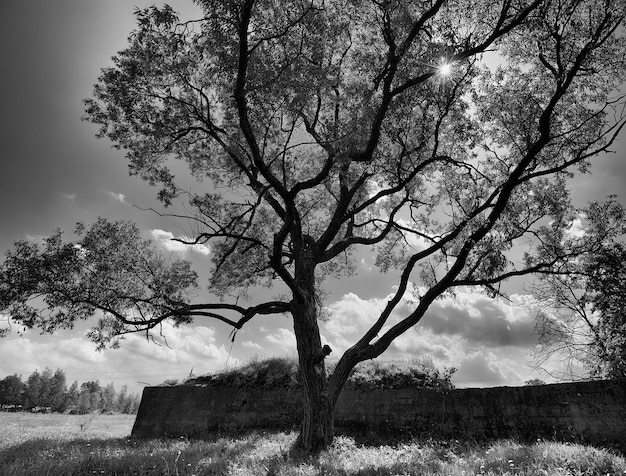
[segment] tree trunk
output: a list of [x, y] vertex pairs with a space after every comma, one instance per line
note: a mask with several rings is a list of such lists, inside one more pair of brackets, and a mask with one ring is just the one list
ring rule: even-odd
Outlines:
[[302, 300], [294, 300], [293, 316], [299, 361], [299, 367], [303, 409], [300, 433], [296, 446], [307, 452], [316, 452], [328, 447], [332, 441], [333, 433], [333, 423], [335, 398], [328, 391], [324, 357], [317, 319], [317, 307], [313, 294]]
[[296, 447], [309, 453], [316, 453], [328, 447], [332, 442], [334, 434], [334, 404], [329, 396], [323, 393], [320, 395], [314, 395], [303, 392], [303, 418], [299, 436], [296, 443]]
[[329, 446], [333, 437], [333, 421], [336, 396], [329, 391], [324, 360], [327, 354], [323, 351], [318, 323], [318, 309], [315, 297], [315, 278], [314, 274], [315, 266], [312, 256], [313, 250], [309, 247], [305, 247], [302, 260], [296, 260], [296, 281], [301, 292], [294, 296], [292, 303], [292, 310], [299, 362], [299, 367], [303, 409], [300, 433], [295, 447], [308, 453], [317, 452]]

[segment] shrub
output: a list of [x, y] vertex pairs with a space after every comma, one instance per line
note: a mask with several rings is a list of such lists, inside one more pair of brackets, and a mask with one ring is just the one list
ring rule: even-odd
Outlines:
[[450, 389], [454, 388], [451, 379], [456, 370], [455, 368], [445, 368], [443, 372], [437, 369], [430, 358], [417, 358], [403, 360], [381, 361], [372, 361], [364, 362], [356, 366], [349, 377], [347, 386], [351, 388], [364, 389], [380, 389], [411, 388]]
[[[356, 389], [386, 389], [415, 387], [437, 389], [454, 389], [451, 379], [456, 369], [452, 368], [447, 368], [442, 372], [435, 367], [431, 359], [427, 358], [413, 358], [408, 360], [376, 361], [364, 362], [356, 366], [349, 377], [346, 387]], [[296, 358], [274, 357], [263, 360], [254, 359], [239, 367], [212, 374], [185, 380], [184, 385], [202, 385], [214, 387], [295, 388], [299, 387], [298, 364]], [[331, 373], [334, 365], [331, 361], [328, 366]]]
[[259, 360], [255, 358], [240, 367], [232, 368], [218, 373], [192, 378], [185, 381], [184, 385], [205, 385], [213, 387], [247, 387], [270, 388], [292, 388], [298, 385], [297, 379], [298, 369], [297, 361], [293, 358], [281, 357], [275, 357], [263, 360]]

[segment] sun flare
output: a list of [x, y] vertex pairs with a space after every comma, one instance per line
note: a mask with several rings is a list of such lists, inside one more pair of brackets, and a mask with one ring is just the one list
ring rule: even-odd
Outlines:
[[452, 72], [452, 65], [449, 63], [444, 63], [439, 66], [438, 71], [440, 75], [445, 77], [449, 76]]

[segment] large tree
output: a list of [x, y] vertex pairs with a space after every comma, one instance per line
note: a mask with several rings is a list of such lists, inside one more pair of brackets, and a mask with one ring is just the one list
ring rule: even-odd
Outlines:
[[[182, 22], [169, 7], [140, 10], [128, 45], [101, 74], [85, 117], [101, 127], [100, 134], [126, 152], [132, 173], [161, 188], [158, 197], [166, 205], [186, 200], [186, 219], [194, 223], [187, 244], [210, 244], [212, 255], [210, 290], [217, 300], [202, 304], [191, 300], [197, 277], [187, 262], [165, 262], [132, 224], [102, 220], [89, 228], [80, 225], [77, 243], [64, 243], [59, 232], [42, 246], [23, 241], [8, 255], [1, 273], [0, 304], [16, 321], [53, 330], [100, 311], [101, 317], [91, 336], [103, 346], [125, 333], [154, 328], [167, 318], [182, 325], [199, 316], [217, 319], [239, 329], [257, 314], [288, 313], [293, 318], [303, 395], [303, 420], [298, 445], [310, 451], [322, 448], [332, 441], [334, 404], [351, 370], [359, 362], [380, 356], [396, 338], [419, 323], [433, 301], [460, 286], [479, 286], [498, 294], [500, 283], [512, 277], [557, 270], [607, 237], [589, 234], [582, 238], [566, 233], [577, 214], [569, 200], [567, 177], [588, 168], [589, 160], [608, 149], [624, 124], [624, 98], [616, 94], [626, 74], [626, 51], [622, 29], [626, 6], [621, 0], [198, 0], [204, 17]], [[397, 278], [394, 294], [363, 336], [340, 357], [331, 375], [327, 375], [319, 326], [324, 279], [353, 273], [355, 252], [374, 252], [379, 268]], [[286, 298], [240, 305], [250, 288], [281, 282]], [[192, 192], [179, 185], [173, 172], [177, 159], [187, 166], [200, 185]], [[413, 307], [398, 306], [409, 289]], [[29, 303], [33, 296], [44, 297], [37, 307]]]

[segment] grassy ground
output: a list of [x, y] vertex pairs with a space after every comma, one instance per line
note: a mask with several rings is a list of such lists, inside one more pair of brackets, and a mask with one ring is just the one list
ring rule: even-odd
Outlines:
[[351, 438], [337, 437], [331, 449], [313, 457], [300, 457], [289, 452], [295, 433], [267, 432], [254, 432], [236, 437], [216, 437], [207, 441], [196, 441], [183, 439], [145, 440], [136, 441], [129, 438], [134, 417], [122, 415], [75, 416], [0, 413], [0, 475], [7, 475], [161, 475], [353, 475], [477, 475], [626, 475], [626, 459], [605, 450], [585, 446], [541, 441], [531, 444], [521, 444], [511, 441], [499, 441], [486, 444], [473, 444], [455, 441], [439, 442], [427, 441], [390, 445], [367, 446], [358, 444]]

